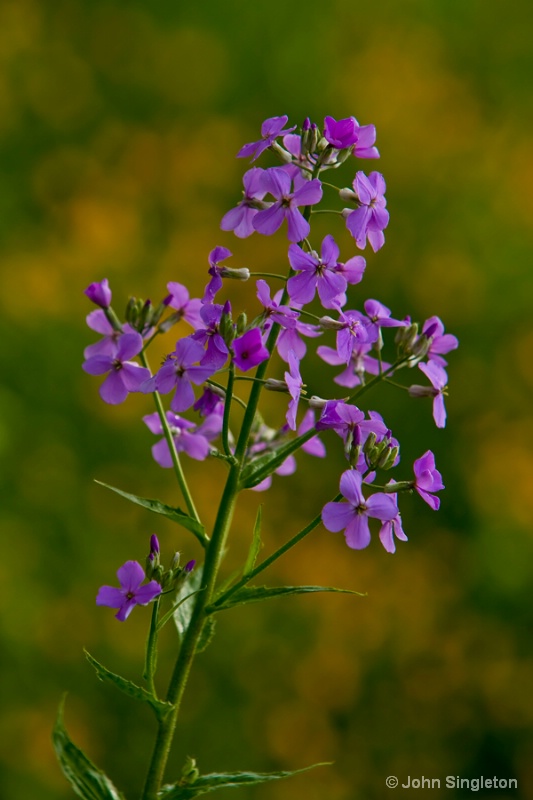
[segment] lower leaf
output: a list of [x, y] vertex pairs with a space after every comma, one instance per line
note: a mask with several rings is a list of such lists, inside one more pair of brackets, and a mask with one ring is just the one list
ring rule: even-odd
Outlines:
[[108, 777], [92, 763], [78, 747], [70, 739], [63, 724], [63, 713], [65, 698], [63, 698], [59, 708], [57, 719], [54, 727], [52, 737], [54, 748], [62, 770], [76, 794], [85, 800], [125, 800], [123, 794], [118, 791]]

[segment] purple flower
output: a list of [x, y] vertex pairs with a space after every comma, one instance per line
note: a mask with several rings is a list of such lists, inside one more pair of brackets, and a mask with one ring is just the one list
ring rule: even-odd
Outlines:
[[135, 605], [147, 605], [162, 592], [161, 586], [153, 580], [141, 587], [141, 585], [145, 578], [145, 572], [137, 561], [128, 561], [116, 571], [120, 585], [120, 589], [112, 586], [103, 586], [99, 589], [96, 600], [97, 605], [120, 609], [115, 616], [120, 621], [125, 621], [133, 609]]
[[292, 242], [300, 242], [308, 236], [310, 229], [310, 225], [298, 209], [299, 206], [309, 206], [320, 202], [322, 195], [322, 186], [318, 179], [307, 181], [299, 188], [291, 194], [291, 178], [284, 169], [275, 167], [264, 171], [262, 178], [262, 187], [275, 198], [275, 202], [268, 208], [257, 213], [252, 222], [254, 229], [260, 233], [267, 235], [275, 233], [286, 218], [288, 225], [288, 239]]
[[189, 336], [177, 342], [175, 351], [169, 355], [158, 372], [150, 381], [146, 381], [142, 388], [145, 393], [156, 390], [164, 394], [175, 389], [175, 394], [172, 399], [170, 407], [173, 411], [178, 413], [186, 410], [192, 406], [195, 400], [194, 392], [191, 383], [199, 385], [208, 379], [217, 370], [210, 366], [193, 366], [205, 356], [203, 346]]
[[336, 340], [337, 352], [346, 364], [350, 363], [354, 349], [361, 344], [371, 340], [368, 334], [368, 320], [360, 312], [353, 310], [339, 311], [340, 318], [336, 326], [338, 330]]
[[354, 117], [345, 118], [337, 121], [331, 116], [326, 116], [324, 122], [324, 137], [328, 143], [337, 149], [345, 149], [353, 145], [358, 141], [359, 125]]
[[[198, 427], [192, 422], [167, 411], [166, 416], [174, 443], [177, 452], [184, 452], [192, 458], [201, 461], [206, 459], [210, 452], [209, 442], [216, 438], [220, 433], [222, 428], [222, 417], [216, 413], [207, 417], [202, 425]], [[152, 447], [152, 454], [154, 459], [161, 467], [170, 468], [174, 465], [167, 441], [164, 437]], [[144, 416], [143, 420], [151, 432], [157, 435], [163, 435], [163, 429], [159, 415], [155, 413]]]
[[[103, 336], [99, 341], [87, 346], [84, 351], [84, 355], [86, 359], [98, 355], [112, 355], [116, 350], [118, 338], [122, 335], [122, 332], [115, 330], [102, 309], [95, 309], [87, 315], [86, 320], [88, 327], [95, 331]], [[125, 326], [131, 333], [136, 332], [131, 328]]]
[[313, 301], [317, 289], [322, 305], [329, 309], [343, 304], [342, 300], [345, 300], [344, 293], [347, 287], [347, 281], [338, 268], [339, 249], [332, 235], [327, 235], [322, 242], [321, 257], [314, 253], [307, 253], [295, 244], [289, 246], [289, 260], [291, 268], [299, 273], [289, 278], [287, 288], [291, 300], [299, 304], [305, 304]]
[[[301, 450], [316, 457], [322, 458], [326, 456], [326, 450], [324, 445], [317, 434], [316, 435], [303, 444]], [[315, 428], [315, 415], [313, 409], [308, 409], [305, 414], [297, 430], [297, 436], [300, 436], [312, 429]]]
[[293, 351], [289, 351], [288, 355], [289, 371], [285, 373], [285, 379], [291, 398], [286, 417], [287, 422], [291, 430], [296, 430], [296, 415], [301, 392], [304, 386], [299, 369], [299, 361]]
[[271, 146], [275, 139], [294, 130], [296, 126], [292, 126], [291, 128], [283, 129], [288, 120], [288, 116], [284, 115], [282, 116], [269, 118], [263, 122], [261, 129], [262, 139], [258, 141], [244, 145], [238, 153], [237, 157], [251, 157], [254, 162], [267, 148]]
[[[398, 510], [397, 516], [390, 520], [384, 521], [379, 534], [381, 543], [387, 552], [391, 553], [395, 553], [396, 550], [395, 537], [401, 541], [408, 541], [407, 537], [403, 530], [401, 516]], [[397, 505], [397, 494], [395, 493], [388, 494], [394, 501]]]
[[195, 333], [191, 335], [191, 339], [199, 343], [203, 346], [207, 345], [206, 351], [201, 361], [201, 366], [213, 368], [213, 372], [223, 367], [229, 354], [229, 350], [219, 330], [223, 314], [228, 314], [232, 311], [229, 301], [223, 306], [219, 304], [207, 304], [202, 306], [200, 313], [202, 322], [205, 327], [200, 327]]
[[378, 301], [369, 298], [364, 304], [365, 313], [369, 318], [372, 323], [370, 327], [376, 340], [379, 335], [379, 329], [382, 327], [401, 327], [405, 325], [405, 320], [402, 321], [391, 318], [391, 310]]
[[99, 392], [102, 399], [109, 404], [120, 404], [125, 400], [129, 392], [135, 392], [140, 391], [141, 384], [151, 376], [149, 370], [129, 360], [140, 352], [143, 347], [143, 339], [139, 333], [125, 333], [119, 336], [114, 353], [95, 355], [87, 359], [83, 365], [84, 372], [93, 375], [109, 374], [101, 386]]
[[212, 276], [210, 282], [206, 286], [202, 302], [205, 303], [212, 303], [216, 294], [222, 287], [223, 283], [221, 273], [224, 268], [219, 266], [220, 262], [232, 256], [232, 253], [226, 248], [221, 246], [217, 246], [209, 253], [209, 268], [208, 272]]
[[389, 214], [385, 207], [386, 201], [384, 194], [386, 186], [383, 176], [377, 172], [371, 172], [368, 177], [363, 172], [358, 171], [353, 182], [354, 190], [359, 207], [352, 211], [345, 209], [346, 223], [347, 228], [355, 239], [357, 246], [362, 250], [366, 245], [367, 236], [374, 253], [384, 245], [383, 229], [387, 227], [389, 219]]
[[240, 337], [234, 340], [233, 345], [235, 363], [240, 370], [246, 371], [255, 367], [269, 357], [270, 353], [263, 343], [260, 329], [256, 327], [248, 331]]
[[458, 347], [459, 343], [457, 337], [451, 334], [444, 334], [444, 325], [438, 316], [433, 316], [424, 322], [421, 335], [425, 335], [430, 341], [429, 348], [427, 354], [429, 359], [441, 367], [447, 366], [447, 362], [441, 356]]
[[223, 414], [224, 403], [219, 394], [218, 394], [208, 386], [206, 386], [202, 394], [194, 404], [193, 407], [202, 417], [206, 417], [213, 413]]
[[95, 282], [89, 285], [84, 292], [87, 297], [96, 305], [103, 309], [107, 309], [110, 306], [112, 298], [112, 294], [108, 283], [108, 279], [104, 279], [100, 282]]
[[265, 280], [261, 279], [256, 282], [257, 290], [257, 297], [264, 308], [264, 317], [265, 321], [272, 321], [277, 323], [283, 328], [295, 328], [298, 317], [298, 313], [285, 305], [279, 305], [276, 298], [271, 299], [270, 288]]
[[435, 467], [435, 460], [433, 452], [429, 450], [418, 459], [414, 463], [415, 480], [413, 485], [415, 489], [425, 502], [434, 510], [438, 510], [440, 505], [440, 498], [436, 497], [433, 493], [441, 490], [445, 488], [443, 483], [441, 474]]
[[237, 206], [226, 213], [223, 218], [220, 225], [221, 229], [227, 231], [233, 230], [236, 236], [240, 238], [245, 238], [251, 235], [254, 231], [252, 221], [257, 212], [258, 208], [262, 206], [261, 202], [266, 192], [262, 187], [261, 178], [264, 170], [260, 168], [253, 168], [244, 174], [243, 179], [244, 191], [242, 200]]
[[[350, 360], [343, 372], [332, 379], [339, 385], [349, 388], [353, 388], [361, 384], [363, 378], [366, 373], [374, 375], [378, 375], [380, 371], [380, 365], [378, 360], [368, 354], [372, 347], [372, 344], [365, 342], [356, 342], [353, 347]], [[327, 346], [319, 346], [317, 349], [317, 355], [327, 363], [333, 366], [340, 366], [346, 363], [344, 359], [339, 356], [337, 350]], [[382, 370], [386, 370], [391, 366], [386, 362], [382, 362], [381, 366]]]
[[340, 482], [340, 491], [348, 502], [328, 502], [322, 512], [322, 521], [327, 530], [337, 532], [345, 529], [345, 536], [348, 546], [353, 549], [364, 549], [370, 542], [369, 517], [376, 518], [383, 522], [394, 519], [399, 513], [395, 502], [390, 496], [383, 493], [377, 493], [366, 499], [362, 492], [362, 476], [355, 470], [348, 470], [343, 473]]
[[432, 387], [417, 385], [413, 385], [409, 387], [409, 394], [413, 397], [433, 397], [433, 418], [438, 428], [444, 428], [446, 423], [446, 412], [444, 400], [444, 396], [446, 393], [448, 379], [446, 371], [434, 361], [430, 361], [427, 363], [419, 363], [418, 367], [426, 376], [431, 381]]
[[202, 302], [199, 298], [191, 299], [187, 288], [181, 284], [176, 282], [168, 282], [167, 287], [170, 294], [165, 300], [165, 304], [176, 310], [180, 319], [184, 319], [195, 329], [199, 327], [201, 323], [200, 312], [202, 306]]

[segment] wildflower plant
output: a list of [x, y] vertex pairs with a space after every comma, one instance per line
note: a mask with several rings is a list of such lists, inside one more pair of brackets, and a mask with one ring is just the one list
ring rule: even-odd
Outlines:
[[[209, 645], [217, 617], [233, 607], [286, 595], [325, 592], [357, 593], [351, 587], [259, 585], [256, 579], [308, 535], [342, 531], [349, 549], [365, 549], [376, 535], [389, 554], [408, 540], [401, 521], [400, 505], [421, 499], [437, 511], [444, 486], [432, 452], [427, 450], [405, 471], [400, 460], [400, 445], [380, 413], [367, 403], [380, 384], [392, 384], [426, 407], [439, 429], [445, 426], [444, 398], [448, 382], [444, 356], [459, 345], [437, 316], [420, 324], [364, 294], [365, 258], [356, 251], [342, 254], [332, 232], [316, 242], [311, 231], [315, 213], [330, 211], [337, 225], [345, 224], [359, 250], [382, 248], [389, 219], [382, 174], [357, 170], [350, 189], [324, 181], [325, 174], [354, 159], [378, 159], [375, 127], [361, 126], [353, 116], [339, 121], [327, 116], [321, 128], [307, 119], [298, 134], [284, 115], [264, 121], [259, 140], [243, 146], [237, 157], [250, 158], [254, 165], [243, 176], [243, 199], [223, 216], [221, 228], [241, 237], [279, 234], [288, 238], [286, 261], [277, 272], [265, 274], [237, 264], [228, 267], [232, 252], [219, 244], [207, 255], [206, 286], [202, 298], [192, 298], [184, 284], [172, 280], [158, 305], [131, 298], [122, 317], [115, 312], [108, 280], [92, 283], [84, 292], [96, 307], [87, 317], [88, 327], [104, 337], [86, 347], [84, 369], [89, 375], [107, 375], [99, 389], [103, 402], [120, 405], [133, 392], [153, 395], [143, 421], [158, 439], [151, 448], [158, 467], [174, 470], [181, 498], [179, 508], [108, 486], [122, 497], [168, 519], [197, 539], [203, 550], [203, 564], [190, 560], [182, 567], [177, 553], [165, 568], [157, 536], [153, 533], [145, 565], [129, 559], [117, 571], [119, 586], [101, 586], [95, 603], [115, 609], [118, 622], [125, 622], [137, 606], [151, 606], [143, 670], [138, 684], [125, 679], [86, 654], [98, 677], [153, 709], [157, 727], [141, 800], [185, 800], [223, 788], [279, 780], [295, 772], [201, 774], [192, 758], [166, 778], [167, 762], [186, 685], [196, 654]], [[321, 459], [328, 458], [320, 433], [333, 430], [333, 447], [345, 456], [345, 468], [332, 483], [331, 498], [306, 525], [264, 560], [256, 563], [263, 540], [259, 510], [246, 561], [237, 575], [224, 575], [223, 557], [237, 532], [232, 529], [234, 511], [242, 490], [267, 491], [274, 477], [293, 474], [298, 450]], [[53, 735], [59, 761], [76, 794], [88, 800], [117, 800], [125, 797], [69, 738], [60, 711]], [[226, 463], [227, 476], [212, 529], [208, 531], [188, 485], [186, 459], [208, 462], [215, 458]], [[175, 626], [177, 658], [165, 695], [155, 681], [159, 632], [167, 623]], [[307, 356], [310, 349], [337, 371], [321, 397], [306, 394]], [[229, 290], [232, 280], [251, 282], [252, 302], [262, 310], [250, 321], [243, 309], [233, 310]], [[168, 353], [159, 369], [151, 370], [147, 357], [151, 343], [164, 334], [170, 339]], [[276, 419], [264, 419], [260, 404], [263, 391], [276, 391], [279, 401]], [[256, 163], [266, 151], [279, 159], [280, 166], [260, 168]], [[404, 379], [414, 368], [429, 381], [423, 385]]]

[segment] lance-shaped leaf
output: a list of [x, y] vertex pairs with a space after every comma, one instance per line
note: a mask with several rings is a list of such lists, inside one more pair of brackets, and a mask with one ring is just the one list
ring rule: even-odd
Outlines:
[[247, 576], [253, 570], [258, 555], [263, 545], [261, 538], [262, 508], [261, 504], [258, 508], [252, 539], [249, 552], [243, 569], [243, 576]]
[[303, 769], [292, 771], [283, 771], [268, 773], [242, 772], [226, 773], [213, 773], [202, 775], [195, 779], [193, 783], [181, 782], [179, 784], [163, 786], [158, 795], [159, 800], [191, 800], [196, 797], [219, 789], [253, 785], [287, 778], [307, 771], [316, 767], [329, 765], [330, 761], [313, 765]]
[[111, 683], [130, 697], [146, 703], [151, 706], [159, 720], [163, 719], [173, 707], [172, 704], [160, 700], [143, 688], [117, 674], [110, 671], [100, 663], [85, 650], [86, 658], [95, 670], [98, 678], [102, 681]]
[[194, 534], [201, 544], [205, 547], [208, 541], [208, 537], [202, 524], [181, 510], [165, 504], [158, 500], [143, 498], [119, 489], [97, 480], [96, 483], [107, 488], [134, 503], [150, 511], [164, 516], [185, 528]]
[[70, 739], [63, 724], [63, 711], [65, 699], [64, 697], [59, 708], [57, 719], [54, 727], [52, 736], [54, 748], [62, 770], [77, 795], [85, 800], [125, 800], [123, 794], [118, 791], [108, 777], [92, 763], [78, 747]]
[[203, 566], [192, 572], [185, 583], [180, 586], [176, 595], [176, 607], [173, 615], [174, 621], [181, 641], [189, 625], [194, 607], [195, 599], [195, 595], [201, 590], [203, 574]]
[[308, 585], [303, 586], [259, 587], [250, 587], [246, 586], [240, 589], [230, 596], [221, 605], [211, 605], [206, 608], [208, 613], [227, 609], [239, 605], [262, 601], [267, 599], [289, 595], [304, 594], [322, 592], [350, 594], [360, 596], [366, 596], [365, 594], [350, 590], [331, 587], [327, 587]]

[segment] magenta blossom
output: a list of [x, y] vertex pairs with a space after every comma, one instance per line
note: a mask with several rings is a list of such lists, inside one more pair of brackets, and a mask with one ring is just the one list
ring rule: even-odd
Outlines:
[[[306, 252], [293, 243], [289, 248], [289, 260], [291, 268], [299, 273], [289, 278], [287, 288], [291, 301], [300, 304], [310, 303], [314, 298], [317, 290], [324, 308], [330, 309], [346, 303], [345, 291], [347, 287], [347, 277], [343, 274], [339, 260], [339, 249], [332, 235], [327, 235], [322, 242], [320, 258], [315, 252], [310, 253]], [[364, 258], [363, 263], [363, 269], [357, 279], [351, 269], [346, 270], [346, 275], [351, 278], [350, 282], [357, 282], [361, 280], [364, 269]]]
[[168, 282], [167, 287], [170, 294], [165, 300], [165, 304], [174, 309], [177, 312], [179, 320], [183, 319], [195, 329], [201, 325], [200, 310], [203, 302], [198, 298], [191, 299], [187, 288], [183, 285], [177, 282]]
[[[210, 442], [218, 436], [222, 429], [222, 415], [215, 413], [206, 417], [202, 425], [198, 426], [194, 423], [179, 416], [167, 410], [166, 417], [177, 453], [184, 452], [192, 458], [200, 461], [206, 459], [210, 452]], [[154, 459], [161, 467], [170, 468], [174, 465], [167, 441], [164, 437], [152, 447], [152, 454]], [[158, 412], [144, 416], [143, 420], [151, 432], [157, 435], [163, 435], [163, 429]]]
[[298, 318], [298, 312], [293, 310], [288, 306], [279, 304], [278, 299], [278, 293], [272, 300], [269, 286], [262, 278], [256, 282], [257, 290], [256, 295], [264, 309], [263, 316], [269, 327], [271, 326], [271, 321], [278, 323], [283, 329], [290, 328], [294, 329]]
[[270, 147], [277, 138], [294, 130], [296, 126], [290, 128], [284, 129], [284, 125], [288, 122], [288, 116], [284, 115], [282, 116], [269, 118], [264, 121], [261, 128], [262, 139], [258, 141], [244, 145], [238, 153], [237, 157], [251, 157], [254, 162], [264, 151]]
[[120, 621], [125, 621], [136, 605], [147, 605], [162, 593], [161, 585], [153, 580], [143, 586], [140, 586], [145, 579], [145, 572], [137, 561], [128, 561], [116, 571], [120, 585], [120, 589], [112, 586], [103, 586], [99, 589], [96, 600], [97, 605], [120, 609], [115, 616]]
[[441, 473], [435, 468], [435, 458], [433, 452], [429, 450], [418, 459], [414, 463], [415, 480], [413, 485], [415, 489], [425, 502], [434, 510], [438, 510], [440, 505], [440, 498], [436, 497], [433, 493], [444, 489]]
[[389, 221], [389, 214], [386, 208], [386, 200], [384, 196], [386, 185], [383, 176], [377, 172], [371, 172], [368, 177], [363, 172], [358, 171], [353, 182], [355, 198], [359, 205], [354, 211], [347, 209], [343, 212], [346, 218], [346, 226], [354, 238], [358, 247], [365, 249], [367, 237], [375, 253], [383, 246], [385, 239], [383, 231], [387, 226]]
[[[381, 543], [387, 552], [391, 553], [395, 553], [396, 549], [395, 537], [401, 541], [408, 541], [407, 536], [403, 530], [400, 512], [398, 511], [398, 515], [391, 520], [383, 522], [379, 535]], [[389, 496], [397, 503], [397, 494], [392, 492]]]
[[82, 366], [86, 373], [93, 375], [109, 374], [101, 386], [99, 392], [101, 397], [105, 402], [113, 405], [122, 403], [130, 392], [138, 392], [141, 388], [141, 384], [151, 377], [149, 370], [130, 360], [143, 349], [143, 340], [140, 333], [123, 333], [118, 338], [115, 351], [109, 354], [102, 354], [89, 357]]
[[146, 393], [156, 390], [161, 393], [165, 394], [175, 389], [175, 393], [170, 404], [171, 410], [178, 413], [189, 409], [195, 401], [195, 395], [191, 384], [200, 385], [215, 373], [216, 367], [196, 365], [205, 355], [202, 345], [189, 337], [187, 337], [178, 341], [174, 352], [169, 355], [162, 366], [154, 377], [143, 384], [142, 391]]
[[455, 349], [459, 346], [459, 341], [454, 335], [444, 333], [444, 326], [441, 320], [438, 316], [433, 316], [424, 322], [421, 334], [427, 336], [430, 342], [427, 354], [429, 359], [441, 367], [446, 367], [447, 363], [442, 356]]
[[426, 376], [431, 382], [432, 386], [413, 385], [409, 387], [409, 394], [413, 397], [433, 397], [433, 416], [435, 423], [438, 428], [444, 428], [446, 423], [446, 410], [444, 400], [444, 396], [446, 393], [448, 379], [446, 371], [434, 361], [430, 361], [427, 363], [419, 363], [418, 367]]
[[243, 175], [243, 179], [244, 191], [242, 200], [237, 206], [226, 213], [223, 218], [220, 225], [221, 229], [225, 231], [229, 231], [233, 230], [235, 235], [240, 238], [245, 238], [251, 235], [254, 231], [252, 221], [257, 212], [258, 208], [263, 207], [262, 200], [267, 191], [262, 187], [261, 178], [264, 170], [256, 167], [251, 169]]
[[336, 121], [333, 117], [326, 116], [324, 123], [324, 137], [328, 143], [337, 149], [346, 149], [352, 146], [354, 155], [360, 158], [379, 158], [379, 152], [375, 146], [376, 134], [376, 130], [374, 125], [359, 126], [359, 124], [355, 118], [351, 117]]
[[216, 294], [222, 287], [223, 283], [221, 276], [225, 267], [220, 266], [221, 262], [232, 256], [232, 252], [226, 248], [221, 246], [217, 246], [210, 252], [208, 260], [210, 265], [208, 271], [211, 276], [211, 278], [205, 289], [202, 303], [212, 303]]
[[292, 430], [296, 430], [296, 416], [300, 397], [304, 384], [301, 377], [299, 369], [299, 361], [294, 352], [290, 350], [288, 354], [289, 371], [285, 373], [285, 379], [291, 398], [286, 417], [287, 423]]
[[240, 337], [233, 341], [234, 357], [234, 362], [240, 370], [246, 371], [255, 367], [269, 357], [269, 352], [263, 343], [260, 329], [256, 327], [248, 331]]
[[299, 242], [306, 238], [310, 231], [310, 225], [298, 209], [301, 206], [310, 206], [320, 202], [322, 195], [322, 189], [321, 182], [317, 179], [305, 181], [303, 185], [291, 193], [291, 178], [283, 168], [274, 167], [266, 170], [262, 176], [262, 187], [275, 198], [275, 202], [269, 207], [258, 212], [252, 221], [254, 229], [263, 235], [272, 235], [279, 229], [286, 218], [288, 225], [288, 239], [292, 242]]
[[112, 298], [112, 294], [109, 286], [108, 279], [104, 279], [100, 282], [95, 282], [89, 285], [84, 292], [87, 297], [96, 305], [103, 309], [107, 309], [110, 306]]
[[322, 521], [327, 530], [334, 532], [345, 530], [345, 536], [348, 546], [353, 549], [362, 549], [368, 546], [371, 540], [368, 517], [377, 518], [383, 522], [394, 519], [398, 513], [397, 505], [390, 495], [382, 493], [376, 493], [365, 499], [362, 490], [362, 476], [355, 470], [348, 470], [343, 473], [340, 482], [340, 491], [348, 502], [333, 502], [327, 503], [322, 512]]

